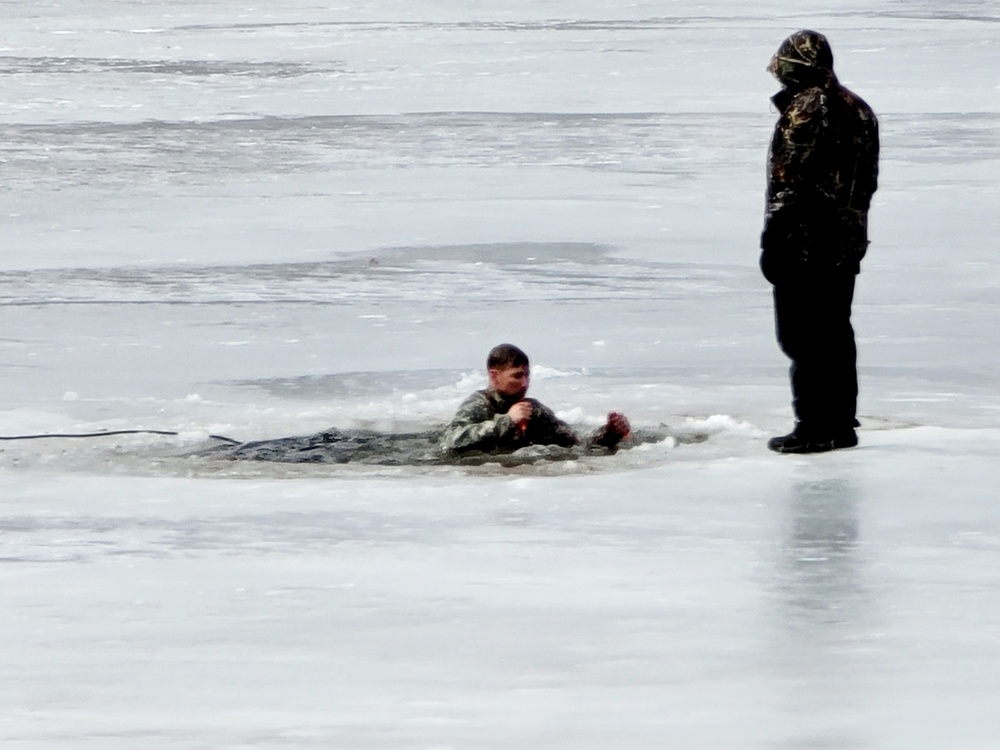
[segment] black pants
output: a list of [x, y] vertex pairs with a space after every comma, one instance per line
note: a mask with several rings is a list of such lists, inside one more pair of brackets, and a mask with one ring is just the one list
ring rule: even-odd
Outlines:
[[855, 428], [858, 389], [855, 337], [850, 318], [855, 282], [854, 274], [838, 274], [830, 278], [798, 280], [774, 286], [774, 298], [777, 340], [782, 350], [791, 360], [790, 375], [794, 410], [800, 431], [823, 436]]

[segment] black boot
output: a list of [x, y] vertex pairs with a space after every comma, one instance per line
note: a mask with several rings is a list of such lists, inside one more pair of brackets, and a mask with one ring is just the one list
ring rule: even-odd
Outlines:
[[840, 449], [855, 447], [858, 443], [857, 435], [853, 428], [824, 431], [816, 431], [805, 429], [799, 424], [790, 434], [784, 436], [771, 438], [768, 442], [768, 448], [773, 451], [781, 453], [806, 454], [823, 452]]

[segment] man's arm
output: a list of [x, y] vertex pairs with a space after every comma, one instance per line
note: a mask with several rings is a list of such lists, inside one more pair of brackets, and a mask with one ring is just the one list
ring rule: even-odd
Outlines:
[[584, 439], [574, 431], [571, 426], [559, 419], [550, 408], [530, 398], [525, 403], [532, 403], [532, 415], [527, 425], [529, 442], [533, 444], [554, 445], [565, 447], [580, 446], [586, 450], [599, 449], [614, 450], [631, 436], [631, 427], [626, 417], [618, 412], [609, 412], [606, 424]]
[[817, 218], [817, 208], [830, 200], [823, 193], [821, 186], [824, 182], [820, 143], [826, 123], [827, 97], [821, 90], [812, 89], [793, 98], [783, 112], [774, 133], [769, 154], [767, 203], [764, 226], [760, 243], [761, 250], [760, 267], [766, 279], [773, 284], [779, 283], [801, 266], [808, 248], [802, 245], [808, 232], [802, 223]]
[[611, 450], [616, 449], [621, 442], [631, 438], [631, 425], [625, 416], [618, 412], [610, 412], [606, 424], [588, 438], [587, 447], [599, 447]]
[[453, 419], [444, 432], [441, 439], [441, 446], [446, 452], [461, 453], [472, 451], [490, 452], [496, 450], [513, 436], [518, 427], [507, 414], [495, 414], [486, 396], [481, 391], [473, 394], [460, 405]]
[[552, 410], [537, 400], [527, 398], [523, 403], [530, 406], [530, 417], [521, 429], [526, 432], [527, 443], [541, 445], [555, 445], [563, 447], [571, 447], [579, 445], [582, 441], [569, 425], [558, 418]]

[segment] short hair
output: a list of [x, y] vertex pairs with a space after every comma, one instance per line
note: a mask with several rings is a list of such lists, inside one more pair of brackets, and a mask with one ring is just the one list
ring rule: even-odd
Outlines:
[[500, 344], [492, 349], [489, 353], [487, 360], [487, 369], [503, 369], [512, 367], [529, 366], [529, 360], [526, 354], [519, 348], [511, 344]]

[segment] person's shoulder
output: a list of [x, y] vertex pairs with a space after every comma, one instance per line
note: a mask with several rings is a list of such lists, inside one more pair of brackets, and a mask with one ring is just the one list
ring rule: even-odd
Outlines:
[[870, 105], [861, 97], [843, 85], [839, 85], [839, 93], [844, 102], [853, 110], [860, 119], [865, 120], [869, 120], [873, 122], [877, 122], [876, 116]]
[[491, 403], [490, 391], [484, 389], [482, 390], [477, 390], [466, 397], [461, 404], [462, 406], [480, 404], [487, 405]]
[[474, 392], [464, 399], [459, 406], [456, 413], [458, 415], [470, 415], [480, 413], [488, 415], [492, 410], [492, 403], [488, 390], [480, 390]]
[[828, 107], [829, 93], [823, 86], [811, 86], [796, 93], [792, 98], [785, 112], [787, 119], [794, 125], [800, 125], [812, 122], [821, 117]]

